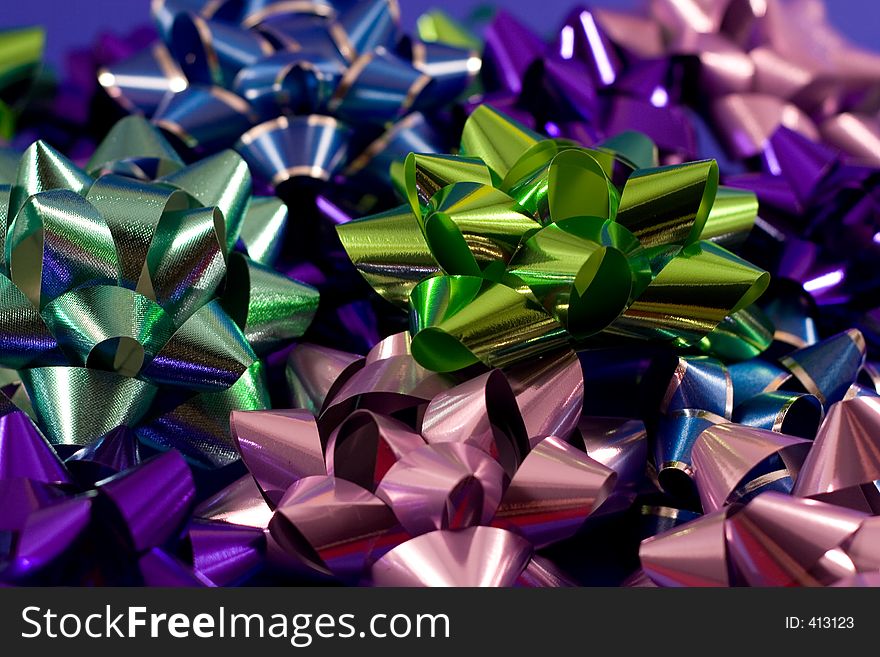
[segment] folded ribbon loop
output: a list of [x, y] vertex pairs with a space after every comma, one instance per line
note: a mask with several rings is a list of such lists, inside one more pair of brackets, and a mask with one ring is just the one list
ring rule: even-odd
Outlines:
[[866, 541], [872, 538], [873, 520], [865, 514], [813, 500], [805, 500], [775, 492], [765, 492], [742, 507], [728, 507], [641, 542], [640, 556], [644, 570], [653, 581], [662, 586], [817, 586], [828, 585], [876, 570], [875, 550], [865, 551]]
[[870, 513], [877, 513], [879, 499], [875, 482], [880, 479], [880, 460], [878, 456], [877, 424], [880, 419], [880, 405], [875, 397], [858, 397], [841, 401], [832, 405], [825, 421], [819, 430], [814, 445], [802, 466], [792, 494], [866, 510]]
[[97, 210], [78, 194], [68, 190], [50, 190], [33, 195], [24, 203], [11, 223], [6, 245], [10, 276], [14, 284], [26, 294], [35, 307], [42, 309], [48, 303], [63, 293], [89, 283], [116, 284], [117, 252], [110, 230]]
[[[788, 477], [794, 479], [810, 448], [809, 441], [759, 429], [729, 424], [721, 424], [707, 428], [701, 433], [694, 445], [693, 456], [697, 487], [705, 511], [714, 511], [723, 506], [748, 497], [759, 486]], [[767, 460], [777, 454], [781, 462], [778, 469], [767, 472], [754, 471]]]
[[408, 452], [386, 472], [375, 493], [391, 507], [405, 529], [412, 535], [419, 535], [437, 529], [457, 529], [490, 522], [498, 507], [506, 477], [500, 465], [484, 452], [466, 444], [456, 443], [441, 443], [416, 448]]
[[[301, 556], [318, 569], [328, 573], [333, 572], [343, 577], [354, 578], [383, 552], [383, 538], [398, 525], [395, 516], [382, 500], [348, 480], [325, 476], [312, 476], [300, 480], [292, 485], [279, 502], [269, 528], [281, 546]], [[327, 522], [327, 518], [334, 518], [332, 523]]]
[[328, 474], [345, 478], [374, 492], [387, 473], [405, 454], [424, 445], [424, 440], [404, 423], [383, 415], [360, 409], [351, 414], [332, 433], [326, 443], [326, 461]]
[[[392, 130], [402, 134], [401, 144], [415, 141], [437, 151], [437, 137], [402, 119], [439, 108], [463, 93], [480, 68], [480, 59], [473, 49], [401, 38], [397, 2], [379, 0], [353, 3], [223, 3], [219, 6], [200, 3], [165, 3], [153, 12], [163, 42], [99, 71], [98, 82], [126, 111], [142, 113], [191, 150], [207, 155], [235, 144], [259, 177], [276, 185], [292, 179], [326, 181], [350, 162], [352, 173], [368, 168], [387, 183], [389, 172], [370, 161], [382, 162], [387, 151], [395, 161], [403, 158], [409, 150], [398, 146]], [[324, 139], [336, 141], [329, 152]]]
[[[636, 168], [629, 156], [646, 163], [652, 156], [644, 140], [630, 134], [591, 151], [563, 141], [545, 140], [486, 105], [476, 108], [465, 124], [461, 150], [465, 157], [409, 155], [404, 168], [403, 187], [409, 206], [336, 226], [341, 242], [359, 271], [380, 294], [399, 304], [408, 292], [414, 358], [437, 371], [453, 371], [478, 362], [499, 367], [599, 334], [666, 341], [682, 347], [698, 343], [731, 315], [730, 325], [706, 342], [706, 348], [760, 352], [767, 342], [744, 310], [768, 287], [769, 275], [719, 246], [699, 239], [710, 219], [718, 185], [718, 168], [713, 160], [658, 168]], [[754, 219], [754, 197], [730, 192], [709, 236], [723, 234], [726, 216], [741, 229]], [[616, 142], [628, 155], [609, 150]]]
[[[3, 309], [0, 331], [4, 345], [3, 366], [16, 367], [36, 416], [52, 443], [87, 445], [121, 426], [135, 429], [141, 438], [162, 446], [179, 446], [187, 457], [204, 465], [221, 466], [236, 458], [227, 425], [229, 410], [267, 408], [268, 395], [255, 348], [262, 354], [305, 332], [317, 307], [317, 292], [231, 250], [236, 246], [250, 203], [251, 177], [242, 158], [230, 150], [186, 167], [162, 135], [142, 118], [128, 117], [115, 126], [97, 151], [89, 169], [108, 172], [96, 180], [40, 141], [29, 148], [22, 158], [7, 200], [8, 229], [4, 235], [5, 256], [0, 282]], [[274, 202], [268, 205], [277, 231], [279, 208]], [[271, 228], [259, 228], [264, 238]]]
[[[124, 467], [118, 472], [113, 472], [111, 463], [122, 465], [126, 459], [114, 458], [108, 452], [116, 449], [112, 444], [70, 462], [77, 467], [69, 472], [24, 413], [17, 411], [0, 417], [0, 489], [4, 502], [0, 526], [13, 539], [0, 567], [0, 582], [29, 585], [64, 581], [81, 585], [106, 584], [108, 580], [133, 584], [151, 583], [139, 566], [145, 555], [161, 545], [173, 545], [189, 516], [196, 491], [192, 474], [181, 455], [172, 451]], [[95, 484], [89, 474], [104, 476], [104, 468], [85, 469], [88, 458], [109, 467], [113, 475]], [[185, 574], [187, 567], [180, 563], [179, 569]]]
[[224, 296], [224, 307], [242, 331], [251, 347], [259, 354], [265, 354], [279, 347], [289, 340], [304, 334], [317, 310], [318, 297], [310, 286], [295, 281], [239, 253], [232, 253], [229, 258], [226, 284], [228, 291]]
[[298, 479], [307, 476], [325, 474], [322, 445], [314, 417], [306, 411], [295, 410], [260, 413], [252, 411], [234, 411], [231, 416], [230, 425], [243, 461], [249, 469], [263, 494], [272, 504], [276, 504], [288, 487]]
[[148, 124], [137, 117], [126, 117], [114, 124], [103, 140], [96, 147], [86, 167], [87, 172], [94, 177], [112, 173], [140, 180], [149, 180], [170, 174], [184, 168], [184, 163], [178, 154], [167, 141]]
[[115, 372], [128, 376], [136, 376], [145, 364], [149, 363], [174, 333], [173, 319], [155, 302], [133, 291], [118, 287], [97, 285], [72, 291], [57, 298], [44, 309], [43, 315], [48, 327], [63, 349], [77, 364]]
[[[371, 571], [374, 582], [379, 586], [427, 586], [506, 587], [513, 586], [528, 564], [533, 551], [528, 541], [511, 532], [498, 528], [481, 526], [468, 528], [458, 532], [437, 531], [419, 536], [391, 550], [374, 564]], [[431, 564], [431, 568], [425, 568], [426, 561]]]
[[[408, 555], [434, 554], [437, 568], [447, 568], [460, 546], [471, 545], [464, 573], [443, 575], [482, 585], [511, 585], [522, 573], [533, 550], [571, 537], [615, 489], [618, 470], [623, 478], [618, 498], [624, 504], [640, 466], [644, 471], [644, 451], [636, 449], [645, 432], [624, 422], [609, 432], [589, 429], [583, 442], [589, 452], [606, 461], [607, 466], [559, 438], [540, 433], [552, 426], [563, 435], [573, 435], [582, 397], [582, 377], [576, 357], [561, 352], [545, 359], [540, 368], [517, 366], [507, 375], [498, 369], [475, 375], [441, 376], [420, 368], [409, 353], [408, 335], [398, 333], [375, 345], [362, 369], [351, 370], [357, 360], [306, 345], [298, 363], [327, 356], [326, 366], [342, 381], [334, 383], [316, 419], [308, 410], [237, 412], [232, 421], [243, 460], [275, 512], [268, 529], [287, 555], [315, 570], [344, 580], [378, 584], [409, 581]], [[199, 512], [205, 518], [250, 517], [254, 507], [254, 491], [237, 484]], [[326, 389], [325, 372], [313, 366], [298, 369], [302, 389]], [[489, 561], [490, 544], [507, 548]], [[425, 572], [425, 580], [412, 580], [413, 584], [437, 583]]]

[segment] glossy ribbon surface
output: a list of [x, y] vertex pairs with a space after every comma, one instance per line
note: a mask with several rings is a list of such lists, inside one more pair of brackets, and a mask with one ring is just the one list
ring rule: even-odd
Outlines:
[[[655, 140], [662, 164], [674, 164], [700, 157], [717, 157], [725, 190], [716, 197], [716, 221], [702, 236], [727, 247], [741, 245], [740, 255], [768, 269], [776, 279], [792, 279], [831, 309], [828, 334], [856, 325], [873, 327], [864, 334], [873, 344], [876, 326], [876, 301], [880, 283], [874, 265], [880, 251], [880, 206], [878, 200], [880, 55], [855, 46], [831, 26], [823, 0], [714, 0], [707, 2], [656, 1], [630, 13], [597, 7], [573, 7], [551, 41], [545, 42], [503, 9], [486, 29], [482, 80], [485, 90], [468, 104], [488, 103], [552, 138], [569, 138], [589, 147], [626, 130], [639, 130]], [[723, 207], [741, 191], [754, 191], [761, 203], [761, 217], [744, 246], [749, 213]]]
[[141, 118], [131, 117], [116, 124], [83, 171], [43, 141], [35, 143], [22, 154], [14, 179], [1, 186], [4, 246], [0, 282], [0, 363], [16, 372], [29, 400], [28, 408], [54, 444], [88, 445], [118, 427], [134, 427], [141, 438], [159, 446], [178, 448], [193, 461], [210, 466], [224, 465], [237, 457], [227, 431], [230, 410], [267, 408], [268, 398], [260, 355], [303, 333], [317, 307], [317, 292], [233, 250], [252, 210], [249, 171], [240, 156], [228, 150], [186, 167], [160, 133]]
[[[407, 586], [510, 586], [526, 575], [534, 550], [572, 536], [603, 503], [626, 489], [644, 468], [644, 428], [613, 417], [594, 427], [575, 428], [582, 404], [583, 379], [577, 358], [565, 351], [523, 367], [485, 371], [472, 377], [435, 374], [421, 367], [411, 356], [408, 335], [402, 334], [384, 340], [365, 358], [341, 370], [329, 388], [316, 399], [317, 417], [307, 410], [234, 412], [233, 425], [241, 455], [273, 515], [260, 521], [284, 552], [309, 569], [353, 583]], [[317, 383], [322, 364], [342, 358], [306, 344], [295, 362], [299, 381]], [[205, 520], [223, 521], [213, 508]]]
[[[623, 135], [611, 145], [585, 149], [567, 141], [545, 140], [487, 105], [474, 110], [465, 125], [460, 156], [409, 155], [399, 181], [409, 205], [337, 226], [337, 232], [352, 261], [370, 285], [387, 300], [409, 306], [414, 358], [435, 371], [456, 371], [479, 361], [490, 366], [502, 366], [588, 339], [629, 338], [693, 345], [756, 300], [768, 285], [768, 274], [700, 236], [713, 224], [718, 172], [713, 160], [663, 167], [637, 167], [628, 155], [645, 150], [656, 153], [649, 139], [634, 133]], [[754, 213], [754, 198], [743, 194], [728, 204], [739, 204], [739, 213]]]
[[128, 111], [142, 113], [190, 149], [204, 154], [235, 146], [261, 180], [277, 185], [292, 179], [326, 181], [343, 171], [350, 176], [362, 171], [387, 182], [388, 165], [411, 150], [429, 151], [443, 147], [443, 141], [422, 114], [446, 105], [464, 91], [480, 68], [481, 59], [474, 49], [426, 42], [400, 34], [397, 0], [370, 0], [363, 2], [177, 2], [153, 2], [153, 15], [162, 40], [128, 59], [100, 70], [98, 80], [108, 94]]

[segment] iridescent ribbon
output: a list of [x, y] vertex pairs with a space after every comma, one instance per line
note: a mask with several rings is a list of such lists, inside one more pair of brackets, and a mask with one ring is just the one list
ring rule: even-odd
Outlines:
[[53, 444], [87, 445], [120, 426], [133, 427], [146, 442], [178, 449], [197, 464], [223, 466], [237, 457], [227, 429], [230, 410], [268, 408], [268, 395], [260, 356], [304, 332], [317, 307], [317, 291], [274, 271], [258, 260], [266, 253], [258, 247], [251, 259], [238, 244], [245, 227], [256, 236], [277, 229], [277, 222], [254, 226], [285, 211], [279, 200], [252, 199], [249, 168], [235, 152], [225, 151], [187, 166], [156, 129], [141, 118], [130, 117], [118, 123], [99, 146], [85, 171], [44, 142], [35, 143], [22, 154], [14, 180], [0, 187], [3, 246], [0, 277], [0, 364], [18, 372], [36, 420]]
[[142, 113], [191, 150], [204, 153], [235, 146], [259, 178], [275, 185], [291, 180], [327, 181], [340, 172], [350, 176], [363, 172], [387, 181], [388, 164], [412, 150], [433, 151], [445, 146], [422, 113], [440, 108], [462, 93], [479, 70], [481, 58], [472, 50], [400, 36], [397, 0], [371, 0], [364, 2], [180, 2], [170, 0], [153, 4], [153, 15], [162, 40], [131, 58], [99, 71], [99, 83], [125, 110]]
[[[785, 354], [776, 364], [764, 359], [747, 360], [728, 367], [704, 358], [679, 360], [660, 407], [667, 417], [658, 424], [655, 436], [660, 486], [680, 501], [689, 495], [681, 476], [688, 475], [704, 515], [642, 541], [640, 553], [643, 576], [660, 586], [779, 586], [860, 585], [880, 568], [880, 561], [874, 517], [880, 510], [880, 441], [880, 408], [876, 390], [859, 384], [865, 363], [865, 342], [859, 331], [851, 330]], [[823, 406], [828, 411], [820, 424]]]
[[[822, 0], [773, 0], [757, 3], [740, 0], [683, 3], [673, 0], [658, 0], [637, 13], [585, 7], [572, 9], [549, 44], [502, 10], [486, 30], [482, 80], [487, 91], [475, 102], [489, 102], [537, 130], [590, 145], [624, 130], [638, 130], [650, 136], [659, 146], [661, 162], [676, 163], [696, 156], [698, 134], [701, 154], [720, 157], [724, 185], [755, 192], [762, 203], [761, 219], [741, 253], [781, 278], [790, 278], [801, 284], [824, 305], [832, 306], [836, 319], [829, 333], [874, 320], [857, 309], [875, 306], [880, 283], [872, 268], [880, 247], [880, 206], [877, 199], [877, 167], [880, 162], [880, 126], [876, 118], [880, 93], [880, 55], [855, 47], [829, 25]], [[715, 237], [727, 246], [738, 239], [721, 229]]]
[[381, 342], [364, 358], [303, 343], [292, 351], [289, 366], [300, 404], [319, 409], [316, 417], [308, 408], [233, 413], [232, 423], [242, 457], [252, 476], [229, 487], [195, 511], [201, 522], [216, 526], [265, 527], [271, 544], [270, 559], [291, 569], [329, 575], [346, 582], [404, 586], [472, 586], [559, 585], [566, 579], [533, 550], [571, 537], [588, 519], [613, 501], [632, 500], [631, 488], [643, 476], [647, 452], [643, 424], [622, 418], [596, 418], [580, 425], [583, 381], [579, 360], [567, 350], [503, 370], [486, 370], [475, 375], [443, 375], [424, 369], [411, 357], [409, 337], [401, 333]]
[[767, 491], [743, 506], [729, 506], [689, 522], [642, 543], [640, 551], [642, 569], [653, 582], [662, 586], [788, 586], [859, 585], [859, 575], [875, 575], [880, 569], [880, 552], [877, 547], [880, 528], [877, 517], [835, 505]]
[[695, 124], [686, 106], [703, 115], [734, 158], [748, 158], [763, 153], [766, 141], [778, 127], [786, 127], [839, 148], [866, 163], [878, 164], [878, 126], [875, 117], [880, 80], [878, 55], [854, 46], [830, 26], [822, 0], [770, 0], [758, 3], [740, 0], [681, 3], [676, 0], [658, 0], [637, 13], [603, 8], [573, 7], [550, 43], [546, 43], [508, 13], [500, 11], [486, 30], [484, 80], [491, 98], [554, 136], [600, 136], [628, 129], [642, 130], [654, 138], [671, 158], [695, 153]]
[[738, 230], [748, 230], [757, 210], [753, 195], [725, 191], [718, 199], [717, 168], [713, 160], [657, 167], [655, 146], [644, 136], [631, 132], [588, 150], [566, 141], [545, 140], [487, 105], [475, 110], [465, 124], [460, 156], [409, 155], [398, 180], [408, 205], [336, 227], [349, 257], [370, 285], [387, 300], [409, 307], [414, 357], [424, 366], [437, 371], [454, 371], [478, 362], [499, 367], [589, 339], [657, 340], [681, 346], [696, 345], [728, 319], [724, 329], [737, 334], [737, 317], [766, 289], [769, 275], [704, 237], [714, 235], [717, 224], [735, 216]]
[[101, 30], [93, 41], [65, 52], [52, 86], [27, 106], [26, 130], [16, 143], [20, 147], [38, 139], [47, 141], [77, 163], [87, 161], [109, 127], [122, 116], [116, 103], [108, 98], [98, 83], [96, 73], [101, 67], [110, 66], [141, 50], [156, 39], [156, 33], [152, 27], [142, 25], [126, 31]]
[[29, 85], [40, 69], [43, 53], [45, 38], [44, 29], [37, 27], [0, 31], [0, 138], [7, 139], [12, 137], [15, 126], [15, 120], [27, 95]]
[[172, 450], [140, 461], [137, 438], [129, 430], [121, 430], [94, 445], [77, 451], [64, 463], [25, 413], [5, 401], [0, 407], [0, 515], [0, 531], [6, 538], [0, 551], [0, 582], [22, 585], [108, 585], [202, 586], [213, 584], [176, 555], [179, 534], [188, 522], [197, 493], [192, 471], [178, 452]]
[[[876, 394], [856, 383], [864, 361], [864, 342], [854, 330], [787, 353], [775, 366], [767, 359], [748, 359], [727, 368], [714, 358], [693, 355], [656, 363], [636, 392], [645, 404], [649, 430], [638, 420], [582, 415], [584, 373], [569, 351], [496, 370], [436, 375], [414, 363], [406, 335], [392, 335], [363, 358], [304, 343], [290, 353], [288, 377], [299, 409], [234, 414], [233, 423], [243, 461], [252, 474], [210, 499], [195, 513], [207, 527], [263, 529], [271, 546], [267, 561], [288, 572], [321, 574], [349, 583], [407, 586], [566, 586], [574, 581], [567, 570], [582, 567], [577, 560], [558, 565], [552, 547], [582, 531], [597, 532], [581, 540], [614, 543], [612, 534], [596, 529], [607, 516], [635, 519], [648, 537], [640, 549], [643, 585], [762, 585], [846, 583], [876, 571], [878, 555], [871, 516], [880, 508], [875, 483], [880, 475], [877, 442], [880, 413]], [[664, 457], [656, 448], [674, 435], [654, 420], [657, 409], [682, 431], [675, 446], [686, 468], [655, 471]], [[607, 473], [588, 484], [599, 473], [571, 465], [584, 462], [584, 454], [616, 475], [612, 488]], [[690, 501], [672, 470], [692, 476], [696, 502]], [[670, 377], [658, 403], [651, 395], [653, 383]], [[604, 501], [588, 504], [603, 476]], [[694, 504], [706, 514], [674, 507]], [[830, 411], [820, 427], [823, 403]]]
[[754, 192], [760, 199], [766, 220], [755, 236], [754, 251], [762, 250], [769, 265], [777, 271], [779, 277], [796, 281], [819, 304], [840, 316], [845, 324], [862, 321], [852, 309], [873, 306], [880, 284], [872, 269], [880, 247], [875, 237], [880, 231], [880, 204], [877, 199], [878, 166], [857, 164], [843, 154], [782, 126], [766, 141], [765, 150], [773, 160], [775, 172], [741, 174], [729, 177], [727, 181], [731, 186]]
[[[608, 10], [580, 7], [570, 11], [554, 40], [548, 43], [504, 9], [499, 10], [484, 32], [484, 66], [480, 76], [484, 92], [475, 101], [490, 103], [530, 127], [552, 137], [571, 138], [587, 146], [629, 129], [647, 134], [657, 144], [661, 163], [670, 164], [695, 159], [697, 151], [697, 135], [690, 114], [677, 103], [682, 86], [684, 69], [664, 56], [660, 34], [645, 34], [644, 21], [632, 14], [620, 19], [615, 31], [609, 31], [603, 18], [617, 16]], [[633, 52], [621, 47], [620, 40], [632, 32], [638, 32], [643, 38], [634, 39], [638, 48]]]
[[[664, 356], [656, 358], [639, 385], [643, 416], [652, 428], [654, 459], [658, 484], [667, 494], [692, 504], [697, 498], [707, 511], [732, 502], [746, 500], [769, 488], [790, 493], [805, 455], [803, 446], [827, 430], [833, 420], [824, 416], [845, 400], [875, 396], [876, 391], [858, 383], [865, 364], [866, 344], [860, 332], [853, 329], [792, 351], [790, 347], [775, 361], [767, 355], [729, 365], [707, 356]], [[796, 451], [797, 457], [786, 460], [781, 455]], [[845, 465], [835, 462], [834, 470]]]
[[[880, 205], [877, 201], [877, 168], [880, 163], [880, 126], [876, 117], [880, 104], [880, 54], [856, 47], [830, 25], [822, 0], [771, 0], [759, 3], [735, 0], [687, 5], [666, 0], [652, 3], [648, 12], [638, 19], [610, 11], [591, 12], [599, 32], [622, 54], [623, 65], [615, 87], [640, 90], [643, 99], [654, 93], [649, 85], [631, 85], [653, 68], [663, 77], [654, 78], [669, 106], [689, 106], [698, 112], [730, 157], [724, 181], [728, 185], [756, 192], [762, 205], [762, 221], [746, 253], [762, 254], [761, 262], [777, 276], [794, 279], [837, 316], [830, 333], [863, 321], [858, 308], [873, 307], [880, 284], [872, 268], [879, 252], [876, 237], [880, 232]], [[590, 65], [599, 64], [599, 51], [584, 49], [575, 54]], [[584, 36], [573, 19], [567, 22], [579, 39]], [[656, 57], [666, 57], [665, 74]]]
[[[376, 585], [431, 586], [570, 586], [575, 582], [551, 549], [587, 532], [573, 549], [583, 562], [583, 541], [613, 545], [618, 538], [603, 520], [629, 517], [655, 536], [641, 544], [641, 569], [627, 585], [857, 585], [880, 568], [874, 515], [877, 511], [879, 399], [857, 384], [863, 346], [854, 331], [791, 353], [782, 362], [790, 373], [768, 386], [778, 391], [785, 384], [815, 389], [831, 406], [814, 442], [780, 433], [797, 412], [782, 404], [772, 431], [722, 420], [699, 433], [690, 455], [704, 515], [664, 505], [645, 478], [649, 444], [657, 435], [636, 419], [583, 416], [584, 374], [576, 356], [565, 350], [512, 367], [447, 375], [424, 370], [412, 358], [407, 334], [391, 335], [363, 357], [305, 343], [290, 351], [287, 376], [298, 409], [234, 412], [232, 429], [249, 475], [200, 501], [180, 541], [174, 540], [192, 502], [191, 479], [181, 459], [172, 453], [141, 463], [136, 435], [123, 427], [68, 457], [64, 466], [24, 412], [7, 402], [0, 409], [0, 495], [7, 501], [0, 522], [16, 538], [0, 579], [15, 583], [120, 582], [175, 586], [337, 581]], [[742, 361], [751, 375], [725, 371], [708, 357], [678, 362], [659, 408], [664, 412], [731, 403], [731, 394], [750, 395], [768, 362]], [[108, 546], [106, 529], [122, 533]], [[828, 362], [847, 364], [828, 373]], [[110, 476], [92, 492], [92, 481]], [[639, 391], [648, 407], [655, 402]], [[52, 536], [51, 544], [34, 538]]]

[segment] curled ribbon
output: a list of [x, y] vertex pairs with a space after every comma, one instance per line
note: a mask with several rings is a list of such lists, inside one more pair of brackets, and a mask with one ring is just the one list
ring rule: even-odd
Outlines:
[[[719, 157], [725, 186], [755, 192], [762, 204], [761, 219], [740, 254], [770, 270], [776, 279], [789, 278], [803, 285], [822, 305], [833, 306], [835, 320], [828, 333], [875, 321], [860, 310], [874, 307], [879, 282], [872, 266], [878, 254], [880, 222], [876, 174], [880, 156], [880, 125], [877, 121], [880, 55], [855, 47], [829, 25], [822, 0], [770, 0], [758, 3], [741, 0], [683, 3], [672, 0], [657, 0], [638, 13], [580, 7], [571, 11], [549, 44], [502, 10], [486, 30], [482, 80], [486, 91], [476, 102], [489, 102], [549, 136], [571, 138], [588, 145], [624, 130], [639, 130], [657, 142], [662, 163], [676, 163], [696, 157], [699, 134], [703, 154]], [[720, 224], [716, 239], [727, 246], [742, 240], [743, 233], [727, 235]], [[873, 332], [864, 332], [871, 343]]]
[[566, 578], [533, 550], [564, 540], [607, 505], [632, 502], [632, 487], [643, 475], [647, 453], [644, 428], [639, 422], [618, 418], [581, 418], [583, 377], [575, 354], [565, 350], [502, 370], [488, 370], [472, 376], [438, 374], [422, 368], [409, 353], [409, 338], [404, 333], [384, 340], [363, 359], [304, 343], [294, 348], [288, 365], [318, 416], [306, 409], [233, 412], [232, 426], [252, 481], [237, 482], [195, 510], [200, 522], [217, 526], [264, 527], [268, 533], [270, 559], [304, 571], [323, 573], [343, 581], [396, 586], [460, 586], [561, 585]]
[[259, 178], [275, 185], [291, 180], [327, 180], [343, 171], [350, 176], [361, 171], [385, 181], [389, 164], [412, 150], [437, 150], [444, 144], [422, 114], [449, 103], [464, 91], [480, 67], [480, 58], [473, 50], [399, 36], [399, 10], [396, 0], [370, 0], [366, 2], [178, 2], [170, 0], [153, 4], [153, 16], [163, 39], [129, 59], [99, 71], [99, 83], [128, 111], [142, 113], [189, 148], [204, 153], [235, 146]]
[[0, 582], [23, 585], [56, 585], [61, 582], [76, 585], [211, 585], [209, 581], [175, 555], [178, 538], [189, 518], [197, 494], [193, 475], [184, 459], [174, 449], [141, 461], [137, 439], [130, 430], [121, 429], [92, 446], [79, 449], [64, 463], [24, 412], [5, 400], [0, 405], [0, 497], [4, 502], [0, 517], [0, 535], [5, 538], [0, 549]]
[[880, 553], [877, 548], [878, 528], [877, 518], [849, 509], [813, 500], [790, 496], [775, 492], [764, 492], [744, 506], [729, 506], [684, 524], [641, 544], [640, 555], [643, 570], [652, 581], [662, 586], [815, 586], [839, 584], [846, 586], [858, 584], [860, 574], [875, 575], [880, 569]]
[[[751, 194], [729, 194], [716, 206], [717, 168], [713, 160], [657, 168], [653, 143], [634, 132], [588, 150], [566, 141], [546, 140], [486, 105], [474, 110], [465, 125], [460, 156], [409, 155], [399, 181], [408, 204], [387, 212], [338, 225], [337, 232], [351, 260], [370, 285], [388, 301], [409, 306], [414, 358], [434, 371], [454, 371], [478, 362], [500, 367], [597, 336], [667, 341], [679, 346], [698, 344], [726, 320], [735, 333], [738, 316], [765, 291], [769, 275], [718, 245], [702, 239], [733, 214], [742, 230], [748, 230], [757, 206]], [[631, 153], [644, 164], [635, 165]]]
[[878, 164], [877, 91], [880, 87], [878, 55], [855, 47], [829, 25], [822, 0], [771, 0], [759, 3], [740, 0], [682, 3], [675, 0], [656, 0], [639, 13], [600, 8], [577, 7], [571, 10], [551, 43], [545, 43], [508, 13], [500, 11], [486, 31], [484, 79], [490, 98], [553, 135], [593, 137], [635, 128], [655, 138], [669, 157], [677, 160], [696, 151], [696, 125], [689, 107], [703, 116], [733, 157], [743, 159], [762, 154], [771, 135], [780, 127], [790, 128], [813, 140], [822, 140], [867, 163]]
[[237, 457], [227, 429], [230, 410], [269, 407], [261, 355], [304, 333], [317, 306], [317, 292], [234, 249], [245, 227], [259, 235], [267, 231], [255, 225], [285, 210], [279, 200], [251, 199], [249, 168], [237, 154], [228, 150], [186, 167], [158, 131], [141, 118], [130, 117], [118, 123], [99, 146], [85, 171], [46, 144], [38, 141], [24, 152], [12, 183], [0, 186], [3, 247], [0, 278], [0, 363], [17, 372], [35, 418], [53, 444], [87, 445], [120, 426], [134, 428], [142, 439], [157, 445], [177, 448], [197, 464], [223, 466]]
[[[664, 416], [655, 427], [655, 459], [661, 488], [680, 501], [694, 494], [705, 515], [687, 521], [641, 542], [641, 573], [660, 586], [724, 586], [857, 585], [880, 568], [880, 560], [873, 521], [880, 507], [877, 485], [880, 469], [877, 433], [880, 419], [877, 391], [859, 384], [865, 363], [865, 342], [859, 331], [851, 330], [787, 353], [774, 364], [762, 358], [736, 363], [728, 368], [710, 358], [692, 357], [679, 359], [659, 407]], [[689, 476], [692, 488], [688, 490], [682, 475]]]
[[827, 306], [845, 322], [860, 322], [859, 313], [851, 310], [874, 305], [879, 284], [872, 268], [879, 248], [875, 236], [880, 230], [880, 205], [877, 201], [877, 165], [856, 164], [844, 154], [781, 126], [766, 142], [765, 147], [777, 163], [775, 172], [741, 174], [727, 178], [730, 185], [755, 192], [762, 204], [767, 222], [756, 235], [754, 250], [763, 249], [767, 261], [778, 273], [778, 277], [793, 280], [808, 291], [818, 304]]
[[[774, 362], [765, 356], [728, 365], [707, 356], [658, 357], [646, 373], [641, 388], [645, 416], [652, 428], [653, 461], [659, 486], [671, 496], [700, 505], [708, 511], [736, 501], [746, 501], [768, 488], [791, 493], [811, 440], [826, 432], [832, 423], [830, 413], [846, 400], [868, 398], [877, 393], [857, 383], [865, 361], [865, 343], [861, 333], [854, 329], [787, 353]], [[834, 470], [844, 466], [835, 460]]]

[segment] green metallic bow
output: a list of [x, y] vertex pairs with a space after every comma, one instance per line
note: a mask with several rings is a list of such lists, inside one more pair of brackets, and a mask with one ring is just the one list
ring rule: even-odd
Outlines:
[[747, 309], [767, 288], [769, 275], [719, 245], [751, 230], [758, 204], [753, 194], [719, 187], [717, 164], [711, 160], [656, 167], [656, 146], [642, 134], [626, 133], [588, 150], [565, 140], [545, 139], [486, 105], [471, 114], [464, 128], [460, 156], [411, 154], [393, 174], [408, 203], [394, 210], [340, 225], [337, 232], [350, 258], [371, 286], [387, 300], [409, 308], [413, 354], [423, 366], [438, 371], [454, 371], [477, 362], [500, 367], [572, 342], [576, 347], [611, 338], [660, 340], [746, 358], [769, 345], [770, 333]]
[[[176, 447], [196, 463], [219, 467], [237, 458], [228, 430], [229, 411], [267, 408], [269, 403], [262, 363], [258, 357], [303, 334], [317, 309], [318, 291], [277, 273], [263, 262], [287, 211], [278, 199], [252, 199], [249, 168], [237, 154], [228, 150], [187, 167], [157, 130], [140, 117], [128, 117], [115, 125], [83, 171], [43, 141], [34, 144], [21, 156], [14, 179], [0, 187], [0, 365], [17, 372], [38, 423], [52, 443], [86, 445], [119, 426], [133, 426], [142, 439], [161, 447]], [[254, 259], [234, 248], [246, 232]]]
[[0, 138], [8, 139], [12, 137], [15, 120], [21, 100], [25, 97], [27, 83], [34, 77], [39, 70], [43, 54], [45, 39], [45, 32], [42, 28], [30, 27], [19, 29], [0, 31]]

